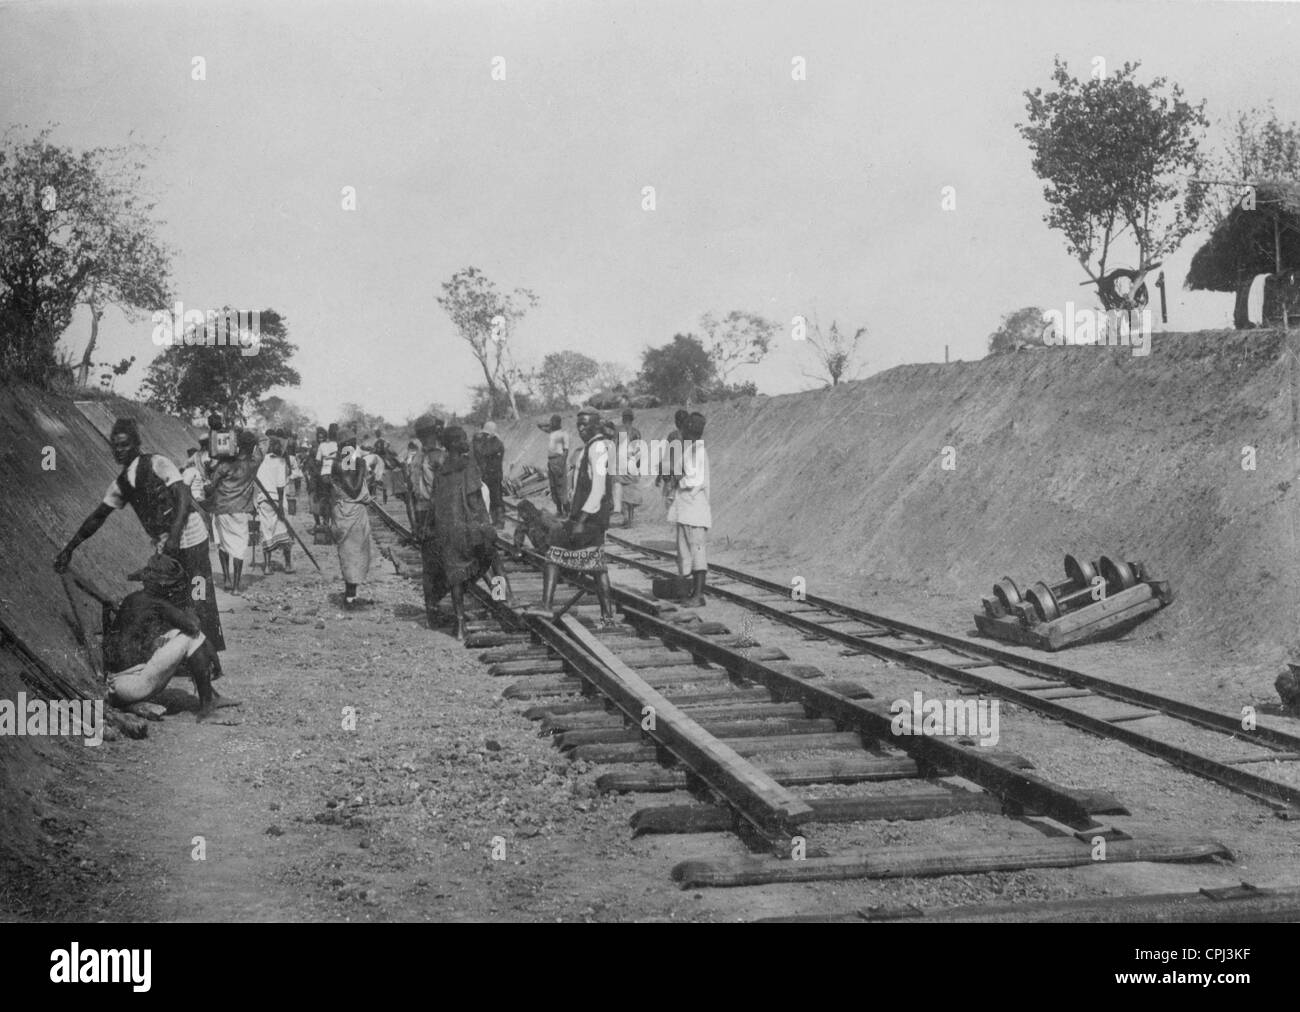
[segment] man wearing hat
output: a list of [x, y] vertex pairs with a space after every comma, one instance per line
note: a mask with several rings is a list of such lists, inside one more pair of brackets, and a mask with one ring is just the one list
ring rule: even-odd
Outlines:
[[103, 641], [103, 657], [108, 676], [110, 702], [125, 707], [155, 697], [175, 675], [182, 672], [193, 679], [201, 703], [196, 719], [202, 721], [219, 707], [240, 705], [236, 700], [218, 697], [212, 688], [210, 672], [216, 655], [193, 613], [184, 609], [188, 596], [188, 581], [183, 566], [175, 559], [165, 555], [155, 555], [139, 570], [128, 575], [128, 579], [143, 582], [143, 589], [126, 596], [117, 608]]
[[[213, 587], [207, 531], [203, 521], [193, 509], [188, 489], [175, 465], [163, 455], [142, 453], [140, 435], [134, 418], [117, 418], [110, 433], [113, 457], [122, 470], [108, 488], [102, 503], [90, 514], [54, 562], [56, 572], [66, 572], [75, 549], [94, 534], [114, 511], [131, 504], [144, 530], [159, 549], [176, 558], [186, 574], [189, 606], [196, 612], [206, 638], [214, 651], [224, 651], [225, 645]], [[221, 676], [221, 665], [214, 655], [214, 679]]]
[[538, 423], [538, 427], [549, 433], [547, 467], [549, 490], [559, 516], [566, 516], [569, 510], [569, 504], [567, 492], [567, 460], [569, 449], [569, 441], [567, 433], [563, 430], [561, 416], [555, 413], [548, 423]]

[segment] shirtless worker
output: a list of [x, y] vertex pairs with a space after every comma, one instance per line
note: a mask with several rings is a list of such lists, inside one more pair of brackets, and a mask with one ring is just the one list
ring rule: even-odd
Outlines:
[[138, 571], [126, 577], [143, 583], [143, 589], [123, 598], [104, 637], [103, 652], [111, 703], [124, 707], [156, 697], [174, 676], [182, 672], [192, 678], [201, 701], [196, 720], [202, 721], [218, 708], [241, 705], [236, 700], [216, 696], [211, 685], [211, 670], [216, 657], [215, 649], [205, 636], [195, 615], [187, 609], [188, 587], [186, 572], [177, 560], [167, 555], [155, 555]]
[[[54, 562], [55, 572], [66, 572], [77, 547], [94, 535], [113, 512], [131, 504], [145, 532], [160, 550], [176, 558], [184, 570], [188, 586], [188, 603], [196, 613], [206, 639], [216, 653], [226, 649], [214, 592], [207, 530], [202, 519], [193, 509], [189, 491], [175, 465], [161, 454], [142, 453], [138, 426], [134, 419], [117, 418], [109, 435], [112, 454], [121, 471], [107, 489], [103, 502], [90, 514]], [[221, 677], [220, 660], [213, 654], [213, 679]]]
[[567, 480], [569, 441], [567, 433], [563, 430], [561, 417], [557, 414], [551, 417], [549, 424], [538, 423], [538, 427], [549, 433], [548, 445], [547, 472], [550, 494], [559, 516], [567, 515], [569, 508]]

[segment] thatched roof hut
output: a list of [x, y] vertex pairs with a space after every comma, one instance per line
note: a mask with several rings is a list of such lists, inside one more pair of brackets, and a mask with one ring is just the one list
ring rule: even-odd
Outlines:
[[1259, 274], [1274, 272], [1276, 268], [1274, 222], [1278, 221], [1283, 269], [1300, 267], [1300, 183], [1285, 181], [1267, 181], [1256, 183], [1255, 210], [1245, 210], [1238, 203], [1193, 258], [1185, 283], [1187, 289], [1236, 292], [1241, 275], [1249, 279]]
[[1245, 294], [1255, 276], [1276, 272], [1276, 242], [1280, 245], [1283, 271], [1300, 269], [1300, 184], [1288, 181], [1272, 180], [1255, 183], [1255, 210], [1244, 209], [1239, 202], [1193, 257], [1185, 282], [1186, 289], [1237, 293], [1240, 306], [1244, 307]]

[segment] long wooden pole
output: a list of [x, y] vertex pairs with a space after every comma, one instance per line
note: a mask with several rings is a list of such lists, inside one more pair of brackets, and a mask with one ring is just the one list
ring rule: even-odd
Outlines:
[[254, 476], [254, 482], [276, 512], [277, 516], [286, 527], [318, 571], [322, 572], [321, 568], [299, 535], [289, 522], [287, 518], [276, 499], [272, 498], [269, 493], [256, 476]]

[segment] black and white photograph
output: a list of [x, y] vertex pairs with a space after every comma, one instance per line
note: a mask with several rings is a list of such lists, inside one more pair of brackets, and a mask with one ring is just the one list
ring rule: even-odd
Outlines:
[[1054, 949], [1034, 925], [1067, 923], [1097, 985], [1247, 986], [1268, 976], [1237, 931], [1300, 917], [1300, 3], [1176, 0], [18, 0], [0, 6], [0, 921], [19, 926], [120, 925], [123, 935], [60, 934], [24, 975], [147, 991], [172, 925], [290, 925], [445, 924], [858, 924], [874, 949], [932, 930], [979, 945], [1016, 944], [1030, 968]]

